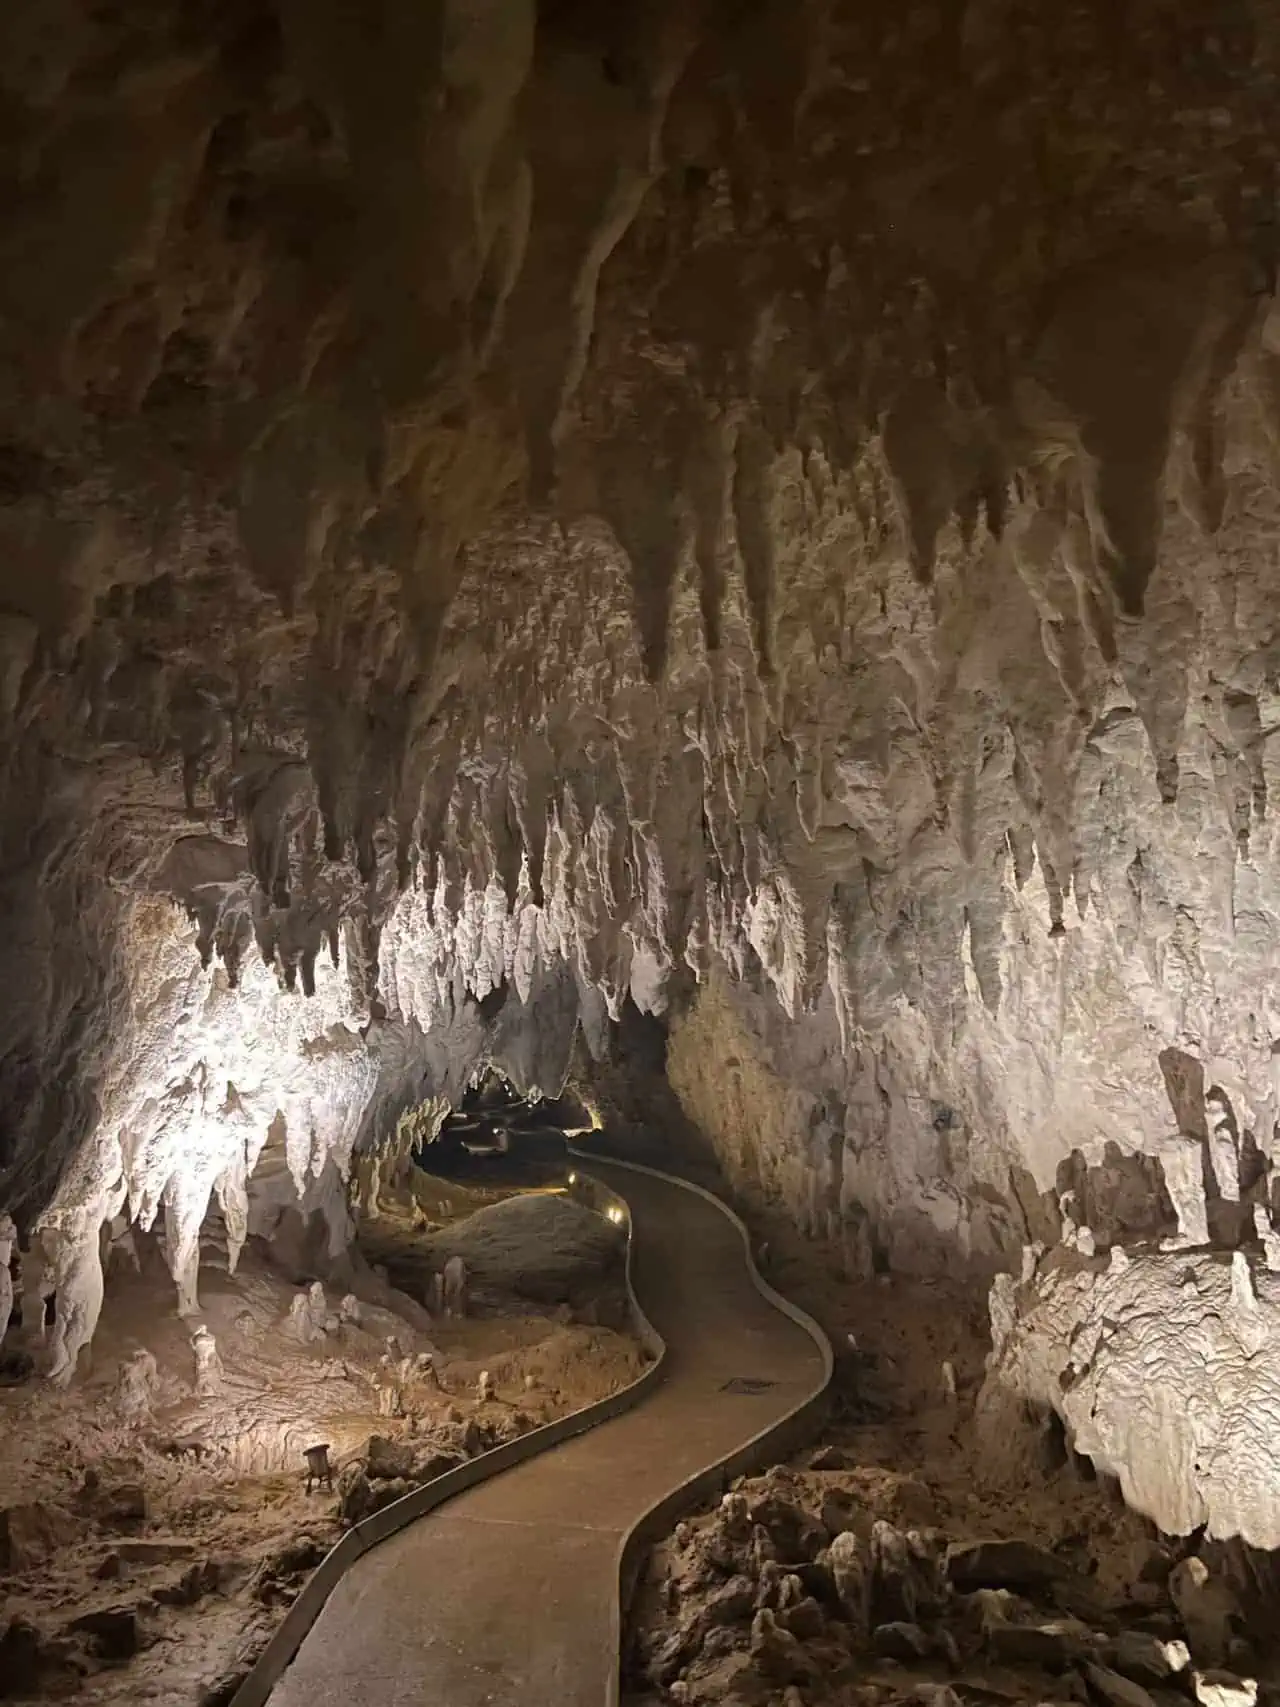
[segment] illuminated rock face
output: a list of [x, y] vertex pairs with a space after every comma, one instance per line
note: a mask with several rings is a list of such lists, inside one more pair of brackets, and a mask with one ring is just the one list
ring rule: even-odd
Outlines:
[[1021, 1289], [1003, 1334], [998, 1334], [985, 1398], [999, 1427], [1004, 1397], [1011, 1392], [1063, 1417], [1075, 1446], [1120, 1483], [1126, 1500], [1169, 1533], [1187, 1534], [1204, 1525], [1215, 1539], [1237, 1535], [1264, 1550], [1280, 1546], [1280, 1480], [1274, 1454], [1274, 1421], [1280, 1397], [1280, 1281], [1262, 1263], [1238, 1250], [1230, 1261], [1203, 1253], [1177, 1256], [1152, 1253], [1050, 1271]]
[[1027, 1235], [1056, 1236], [1059, 1169], [1161, 1148], [1219, 1092], [1224, 1121], [1269, 1165], [1277, 1098], [1275, 755], [1280, 649], [1280, 318], [1273, 312], [1276, 37], [1260, 10], [1134, 5], [1118, 40], [1114, 6], [654, 3], [630, 6], [245, 0], [203, 11], [12, 0], [0, 21], [0, 77], [10, 118], [0, 150], [0, 873], [0, 1209], [47, 1220], [69, 1344], [91, 1332], [101, 1221], [164, 1214], [180, 1298], [198, 1296], [192, 1232], [212, 1191], [230, 1227], [252, 1222], [246, 1178], [269, 1133], [341, 1243], [349, 1156], [411, 1102], [442, 1110], [489, 1059], [530, 1089], [558, 1090], [578, 1025], [597, 1054], [625, 1000], [673, 1019], [671, 1080], [742, 1182], [767, 1184], [853, 1263], [1007, 1265]]

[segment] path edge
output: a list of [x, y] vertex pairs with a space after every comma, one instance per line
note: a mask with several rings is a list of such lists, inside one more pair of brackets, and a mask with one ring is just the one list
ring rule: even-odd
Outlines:
[[575, 1161], [585, 1164], [580, 1177], [625, 1214], [627, 1239], [624, 1277], [632, 1325], [651, 1362], [642, 1374], [624, 1388], [485, 1453], [425, 1483], [355, 1525], [340, 1537], [316, 1568], [257, 1659], [227, 1701], [227, 1707], [264, 1707], [341, 1579], [364, 1554], [465, 1491], [633, 1408], [662, 1378], [667, 1346], [651, 1323], [636, 1294], [633, 1276], [634, 1240], [629, 1206], [623, 1197], [589, 1172], [591, 1158], [567, 1146]]
[[822, 1375], [814, 1389], [786, 1414], [713, 1463], [686, 1478], [639, 1518], [623, 1537], [617, 1557], [617, 1593], [614, 1600], [612, 1633], [615, 1662], [605, 1707], [619, 1707], [623, 1653], [623, 1623], [638, 1581], [644, 1553], [683, 1514], [708, 1500], [727, 1480], [756, 1469], [783, 1449], [804, 1439], [825, 1409], [834, 1372], [834, 1355], [830, 1340], [816, 1319], [771, 1286], [758, 1269], [747, 1225], [732, 1207], [710, 1190], [690, 1180], [603, 1152], [594, 1153], [568, 1144], [569, 1154], [586, 1165], [597, 1163], [648, 1176], [682, 1188], [708, 1201], [733, 1224], [741, 1238], [746, 1269], [755, 1289], [765, 1301], [801, 1328], [814, 1343], [822, 1363]]

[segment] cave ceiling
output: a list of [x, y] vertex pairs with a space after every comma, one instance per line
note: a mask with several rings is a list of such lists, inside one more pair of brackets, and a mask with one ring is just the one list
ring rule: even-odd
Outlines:
[[[1161, 1101], [1157, 1054], [1216, 1016], [1237, 1084], [1280, 1032], [1254, 974], [1271, 962], [1267, 735], [1280, 711], [1280, 321], [1273, 314], [1280, 11], [1261, 0], [10, 0], [0, 15], [0, 834], [5, 990], [0, 996], [0, 1183], [28, 1211], [41, 1207], [90, 1133], [115, 1130], [126, 1180], [153, 1215], [173, 1154], [130, 1170], [180, 1097], [181, 1145], [232, 1120], [230, 1092], [263, 1077], [262, 1109], [318, 1095], [200, 1047], [175, 1066], [155, 1042], [216, 1001], [272, 1034], [292, 1062], [385, 1051], [321, 1115], [298, 1116], [322, 1151], [327, 1121], [346, 1145], [407, 1056], [467, 1030], [471, 1060], [494, 993], [547, 994], [598, 1033], [627, 1000], [661, 1014], [679, 983], [713, 970], [766, 990], [783, 1015], [829, 1004], [849, 1052], [906, 1010], [928, 1049], [1058, 991], [1056, 1019], [1037, 1008], [1018, 1035], [1040, 1056], [1061, 1046], [1072, 999], [1051, 956], [1100, 931], [1081, 976], [1127, 990], [1119, 1046]], [[1162, 1010], [1150, 989], [1182, 978], [1182, 1006]]]

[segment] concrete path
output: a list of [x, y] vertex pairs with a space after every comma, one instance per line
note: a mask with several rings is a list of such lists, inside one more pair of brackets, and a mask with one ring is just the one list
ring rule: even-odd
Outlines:
[[[467, 1492], [366, 1555], [339, 1584], [270, 1699], [271, 1707], [604, 1707], [617, 1663], [613, 1632], [619, 1548], [626, 1532], [666, 1494], [794, 1408], [817, 1387], [823, 1370], [818, 1350], [803, 1330], [760, 1298], [747, 1275], [739, 1232], [715, 1206], [677, 1186], [591, 1159], [590, 1169], [632, 1205], [635, 1285], [641, 1303], [668, 1347], [663, 1381], [637, 1408]], [[735, 1376], [774, 1383], [759, 1394], [725, 1391]]]

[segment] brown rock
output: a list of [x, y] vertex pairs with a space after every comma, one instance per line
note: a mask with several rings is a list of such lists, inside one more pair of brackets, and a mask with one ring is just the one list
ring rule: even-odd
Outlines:
[[927, 1659], [933, 1654], [933, 1644], [924, 1630], [916, 1624], [904, 1620], [877, 1625], [870, 1634], [873, 1651], [880, 1657], [908, 1663]]
[[809, 1468], [816, 1471], [835, 1471], [844, 1470], [850, 1467], [850, 1460], [844, 1449], [833, 1445], [828, 1445], [818, 1449], [809, 1460]]
[[59, 1507], [44, 1502], [30, 1502], [0, 1509], [0, 1572], [14, 1572], [28, 1569], [41, 1563], [48, 1557], [73, 1541], [78, 1533], [78, 1525], [70, 1515]]
[[439, 1450], [432, 1450], [414, 1459], [411, 1471], [412, 1479], [418, 1483], [425, 1483], [460, 1467], [468, 1461], [462, 1454]]
[[362, 1471], [354, 1471], [344, 1477], [339, 1499], [339, 1513], [342, 1520], [349, 1524], [356, 1524], [373, 1509], [373, 1493], [371, 1483]]
[[1108, 1668], [1095, 1663], [1085, 1663], [1084, 1675], [1091, 1694], [1108, 1707], [1155, 1707], [1153, 1697], [1139, 1684]]
[[42, 1665], [42, 1645], [40, 1632], [36, 1626], [25, 1619], [13, 1618], [0, 1637], [0, 1699], [32, 1694], [38, 1689]]
[[366, 1451], [366, 1474], [372, 1480], [405, 1479], [414, 1473], [414, 1449], [411, 1443], [393, 1441], [380, 1435], [374, 1435], [369, 1439]]
[[826, 1628], [826, 1620], [821, 1605], [812, 1597], [806, 1596], [786, 1607], [780, 1615], [780, 1621], [801, 1642], [812, 1641], [821, 1636]]
[[115, 1606], [94, 1611], [75, 1619], [68, 1627], [71, 1632], [89, 1636], [94, 1651], [99, 1658], [110, 1661], [121, 1661], [132, 1657], [139, 1651], [140, 1635], [136, 1611], [133, 1607]]
[[762, 1673], [780, 1683], [804, 1682], [812, 1677], [815, 1668], [801, 1644], [791, 1632], [780, 1625], [774, 1614], [765, 1608], [755, 1614], [751, 1634], [751, 1656]]
[[1027, 1541], [981, 1540], [953, 1544], [946, 1549], [945, 1568], [947, 1577], [956, 1592], [966, 1593], [985, 1588], [1010, 1590], [1021, 1593], [1033, 1593], [1047, 1589], [1069, 1574], [1069, 1567], [1047, 1550]]
[[1148, 1632], [1124, 1629], [1107, 1645], [1106, 1662], [1116, 1671], [1145, 1686], [1159, 1685], [1185, 1665], [1185, 1648], [1179, 1656], [1183, 1665], [1175, 1665], [1171, 1649], [1173, 1645]]
[[221, 1572], [215, 1561], [205, 1560], [191, 1565], [173, 1582], [156, 1587], [152, 1592], [153, 1598], [158, 1604], [172, 1606], [187, 1606], [194, 1605], [207, 1594], [216, 1591], [220, 1584]]
[[1213, 1577], [1200, 1557], [1192, 1556], [1181, 1561], [1171, 1572], [1168, 1579], [1168, 1591], [1186, 1634], [1193, 1658], [1202, 1665], [1219, 1666], [1226, 1662], [1239, 1617], [1239, 1604], [1227, 1584]]
[[101, 1520], [106, 1527], [128, 1528], [141, 1525], [148, 1517], [148, 1501], [145, 1489], [138, 1483], [123, 1483], [105, 1491], [102, 1497]]
[[994, 1623], [987, 1633], [987, 1650], [993, 1661], [1012, 1666], [1031, 1666], [1055, 1673], [1064, 1671], [1089, 1650], [1090, 1631], [1072, 1620], [1040, 1624]]
[[755, 1586], [748, 1577], [739, 1575], [733, 1578], [711, 1594], [705, 1604], [702, 1615], [704, 1623], [709, 1627], [725, 1625], [746, 1620], [751, 1616], [755, 1602]]
[[113, 1550], [116, 1556], [126, 1564], [147, 1565], [172, 1562], [194, 1557], [197, 1550], [195, 1543], [172, 1537], [149, 1537], [145, 1539], [123, 1539], [117, 1542]]
[[384, 1480], [371, 1489], [371, 1501], [368, 1515], [384, 1509], [409, 1493], [414, 1491], [415, 1484], [407, 1479]]

